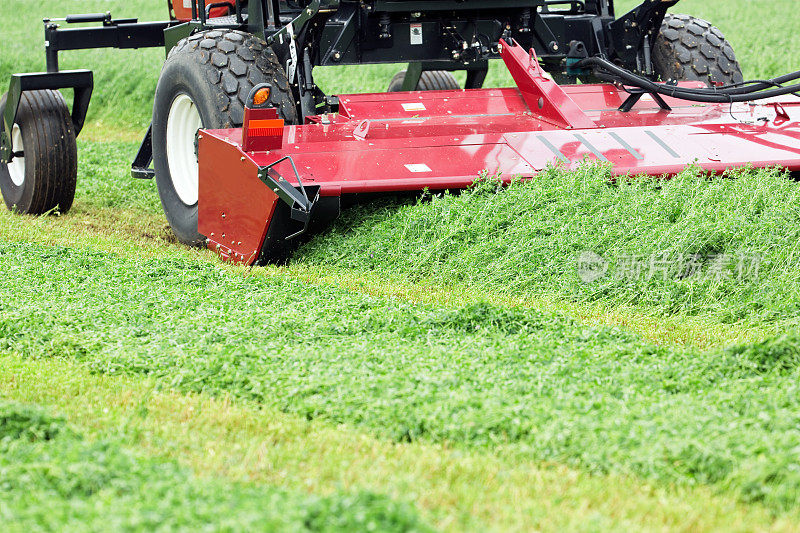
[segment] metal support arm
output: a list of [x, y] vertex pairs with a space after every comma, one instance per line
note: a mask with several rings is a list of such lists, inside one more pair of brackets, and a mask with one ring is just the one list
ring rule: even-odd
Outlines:
[[[164, 46], [164, 30], [177, 23], [175, 21], [167, 22], [156, 22], [138, 23], [136, 19], [114, 20], [104, 22], [102, 26], [74, 28], [63, 28], [46, 18], [45, 22], [45, 43], [47, 72], [55, 72], [59, 71], [58, 60], [59, 51], [86, 49], [108, 48], [131, 49]], [[97, 20], [91, 15], [71, 15], [64, 20], [68, 22], [87, 22], [80, 17], [84, 17], [91, 21]]]
[[6, 104], [0, 124], [0, 161], [7, 163], [12, 159], [10, 133], [15, 122], [21, 96], [26, 91], [70, 88], [74, 89], [74, 96], [71, 116], [76, 136], [83, 127], [93, 88], [93, 73], [88, 70], [72, 70], [52, 73], [38, 73], [16, 74], [12, 75], [7, 96]]
[[659, 32], [665, 16], [668, 9], [678, 3], [679, 0], [646, 0], [636, 8], [608, 25], [610, 41], [612, 45], [611, 53], [623, 61], [627, 70], [638, 70], [637, 60], [640, 52], [647, 48], [646, 53], [650, 53], [649, 47], [655, 40]]

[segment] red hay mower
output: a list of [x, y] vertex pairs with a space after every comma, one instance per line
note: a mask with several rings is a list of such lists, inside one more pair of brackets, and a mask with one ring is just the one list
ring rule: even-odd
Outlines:
[[[153, 121], [133, 165], [134, 178], [155, 178], [167, 219], [181, 242], [206, 245], [226, 260], [256, 265], [284, 257], [303, 235], [311, 234], [338, 216], [342, 205], [373, 194], [465, 189], [486, 171], [504, 181], [532, 178], [550, 164], [573, 168], [588, 160], [609, 164], [614, 174], [673, 175], [691, 164], [718, 173], [735, 166], [778, 166], [800, 172], [800, 105], [798, 72], [770, 80], [744, 82], [733, 52], [718, 30], [700, 20], [665, 13], [678, 0], [649, 0], [618, 19], [609, 0], [492, 2], [462, 1], [282, 2], [270, 0], [208, 3], [197, 0], [173, 6], [171, 21], [159, 23], [113, 20], [108, 14], [72, 16], [66, 22], [103, 22], [101, 27], [66, 29], [46, 20], [48, 73], [14, 75], [4, 102], [0, 154], [0, 188], [7, 205], [25, 213], [43, 213], [56, 207], [66, 212], [74, 196], [77, 158], [75, 137], [82, 127], [92, 90], [91, 71], [58, 71], [57, 51], [102, 46], [130, 47], [165, 46], [169, 53], [156, 90]], [[411, 61], [409, 68], [394, 79], [390, 93], [327, 96], [312, 82], [314, 65]], [[513, 89], [481, 89], [489, 58], [502, 57], [517, 86]], [[71, 117], [57, 88], [76, 89]], [[467, 89], [460, 89], [449, 71], [467, 69]]]

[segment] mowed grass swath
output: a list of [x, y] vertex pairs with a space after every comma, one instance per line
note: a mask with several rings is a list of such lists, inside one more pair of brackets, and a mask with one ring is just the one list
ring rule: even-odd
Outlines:
[[[82, 160], [75, 206], [68, 215], [36, 219], [0, 213], [0, 353], [13, 370], [0, 394], [43, 404], [42, 409], [5, 401], [0, 406], [0, 497], [9, 526], [19, 530], [68, 524], [76, 529], [162, 525], [189, 529], [214, 521], [221, 527], [287, 530], [323, 528], [397, 530], [539, 529], [796, 529], [800, 496], [798, 410], [797, 183], [780, 171], [741, 170], [716, 179], [691, 169], [670, 181], [634, 179], [609, 183], [607, 168], [587, 166], [573, 173], [550, 168], [536, 179], [499, 188], [489, 177], [465, 193], [383, 201], [346, 212], [333, 228], [299, 249], [287, 266], [248, 270], [219, 265], [211, 254], [174, 244], [152, 183], [128, 179], [129, 164], [148, 121], [162, 50], [63, 54], [62, 66], [94, 67], [98, 81], [86, 139], [79, 142]], [[289, 455], [272, 455], [262, 474], [231, 475], [242, 456], [231, 439], [213, 476], [203, 475], [212, 458], [200, 435], [178, 437], [181, 418], [156, 446], [140, 446], [155, 430], [142, 425], [160, 416], [145, 406], [106, 422], [71, 400], [93, 387], [112, 389], [113, 376], [133, 384], [146, 383], [181, 414], [186, 402], [254, 411], [253, 419], [273, 419], [270, 436], [258, 441], [262, 427], [248, 421], [259, 446], [269, 447], [299, 428], [319, 436], [320, 447], [376, 451], [375, 466], [400, 464], [377, 482], [366, 467], [345, 489], [334, 486], [350, 467], [331, 451], [296, 460], [304, 482], [289, 480], [279, 466]], [[686, 1], [679, 8], [715, 22], [735, 45], [747, 78], [775, 76], [796, 67], [785, 50], [797, 46], [786, 1], [752, 3]], [[41, 66], [40, 34], [7, 22], [18, 4], [0, 5], [3, 34], [14, 36], [0, 59], [0, 75]], [[320, 69], [319, 78], [330, 92], [383, 90], [397, 66]], [[633, 255], [642, 259], [699, 256], [703, 275], [684, 277], [674, 270], [636, 277], [615, 277], [612, 270]], [[656, 316], [697, 331], [682, 344], [653, 341], [645, 323]], [[34, 391], [28, 368], [63, 374], [76, 384], [51, 396]], [[164, 19], [162, 2], [103, 2], [118, 16]], [[578, 276], [578, 256], [588, 250], [609, 261], [609, 275], [586, 284]], [[724, 276], [707, 275], [718, 256], [758, 258], [757, 266], [739, 275], [735, 261]], [[47, 3], [25, 9], [34, 28], [38, 19], [77, 9]], [[597, 309], [625, 309], [599, 326], [584, 322]], [[725, 327], [724, 342], [692, 343], [703, 331]], [[442, 475], [432, 480], [412, 467], [412, 455]], [[492, 69], [491, 84], [508, 85], [500, 69]], [[529, 492], [531, 470], [542, 485], [540, 494]], [[618, 504], [628, 496], [641, 498], [631, 509]], [[551, 517], [572, 512], [572, 523]]]
[[[491, 179], [464, 194], [436, 196], [412, 205], [384, 202], [362, 210], [354, 210], [338, 221], [335, 229], [307, 245], [298, 256], [298, 261], [369, 272], [384, 272], [408, 281], [432, 280], [452, 286], [464, 285], [486, 292], [520, 298], [540, 296], [614, 306], [636, 306], [663, 314], [703, 315], [725, 323], [796, 327], [800, 302], [796, 281], [800, 268], [797, 231], [799, 190], [795, 181], [781, 171], [735, 170], [725, 177], [713, 178], [693, 168], [668, 181], [638, 177], [611, 182], [607, 168], [589, 165], [574, 173], [553, 168], [532, 179], [500, 189]], [[579, 275], [579, 256], [586, 251], [598, 254], [609, 262], [607, 274], [587, 284]]]
[[[563, 316], [483, 304], [449, 307], [429, 307], [306, 284], [289, 277], [249, 278], [228, 274], [202, 262], [181, 260], [124, 261], [110, 255], [34, 245], [5, 245], [0, 260], [25, 288], [3, 293], [5, 350], [41, 357], [69, 356], [100, 372], [145, 374], [182, 390], [231, 395], [311, 419], [320, 419], [364, 429], [394, 441], [446, 442], [467, 449], [491, 449], [499, 446], [521, 456], [576, 465], [593, 472], [634, 474], [663, 483], [709, 484], [749, 502], [763, 502], [777, 511], [793, 510], [800, 485], [791, 468], [798, 439], [796, 398], [798, 354], [793, 336], [753, 345], [704, 351], [653, 345], [618, 329], [584, 327]], [[49, 312], [36, 311], [44, 303]]]
[[141, 529], [186, 530], [203, 528], [212, 523], [225, 530], [251, 529], [293, 531], [314, 531], [333, 526], [339, 530], [431, 531], [416, 515], [413, 508], [370, 493], [332, 495], [325, 498], [316, 498], [275, 488], [252, 488], [237, 484], [198, 480], [175, 463], [140, 457], [126, 450], [115, 440], [89, 442], [65, 424], [64, 420], [38, 408], [0, 400], [0, 469], [4, 473], [0, 488], [4, 496], [1, 511], [5, 531], [55, 530], [100, 530]]

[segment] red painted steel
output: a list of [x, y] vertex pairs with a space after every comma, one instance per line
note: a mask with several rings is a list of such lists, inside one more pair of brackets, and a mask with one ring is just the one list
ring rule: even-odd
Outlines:
[[[673, 111], [662, 111], [649, 95], [642, 98], [629, 114], [616, 110], [628, 95], [612, 85], [579, 85], [573, 86], [541, 85], [541, 71], [527, 66], [524, 71], [533, 85], [518, 77], [521, 88], [349, 95], [340, 97], [340, 114], [310, 118], [306, 125], [284, 127], [281, 148], [268, 151], [242, 151], [242, 129], [204, 131], [200, 143], [200, 232], [208, 237], [210, 246], [225, 257], [251, 264], [256, 258], [278, 199], [257, 176], [257, 168], [291, 155], [305, 186], [319, 186], [321, 196], [404, 191], [458, 189], [468, 187], [485, 171], [507, 181], [516, 177], [531, 178], [550, 164], [576, 168], [586, 162], [610, 163], [614, 175], [634, 174], [667, 175], [678, 173], [691, 163], [714, 173], [745, 165], [760, 167], [778, 165], [794, 171], [800, 170], [800, 99], [789, 97], [761, 104], [697, 104], [665, 97]], [[561, 103], [560, 112], [544, 113], [529, 105], [537, 90]], [[275, 168], [292, 183], [296, 185], [288, 160]], [[511, 68], [521, 67], [521, 55], [517, 51], [504, 55]]]
[[[177, 20], [186, 21], [192, 20], [191, 2], [187, 0], [172, 0], [170, 4], [175, 17]], [[218, 7], [210, 10], [209, 17], [211, 18], [225, 16], [231, 11], [228, 7]], [[212, 4], [210, 0], [207, 4]]]
[[[257, 165], [239, 151], [240, 144], [234, 144], [207, 132], [199, 134], [198, 149], [203, 161], [213, 161], [213, 164], [200, 164], [199, 176], [198, 231], [208, 239], [208, 247], [218, 253], [225, 260], [252, 264], [258, 257], [270, 221], [279, 198], [257, 178]], [[241, 141], [241, 129], [239, 133], [237, 141]]]
[[515, 81], [523, 99], [531, 111], [538, 114], [541, 118], [555, 121], [560, 127], [583, 128], [592, 128], [596, 125], [558, 84], [547, 77], [539, 64], [533, 48], [527, 54], [521, 46], [502, 41], [499, 43], [501, 56]]
[[252, 109], [245, 107], [244, 118], [242, 129], [242, 147], [243, 151], [263, 151], [276, 149], [282, 146], [283, 129], [285, 124], [283, 119], [278, 118], [277, 109], [271, 108]]

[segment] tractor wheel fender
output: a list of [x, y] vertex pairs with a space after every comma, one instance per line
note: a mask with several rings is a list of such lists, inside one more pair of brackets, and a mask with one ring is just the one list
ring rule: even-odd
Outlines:
[[[75, 131], [65, 100], [58, 90], [35, 90], [22, 93], [15, 124], [11, 133], [13, 151], [22, 154], [12, 158], [10, 164], [0, 163], [0, 191], [8, 208], [22, 214], [44, 214], [57, 209], [59, 213], [66, 213], [71, 208], [75, 193], [77, 177], [77, 148]], [[0, 100], [0, 117], [5, 109], [7, 95]]]
[[[461, 88], [457, 80], [451, 72], [438, 70], [439, 71], [423, 71], [416, 89], [422, 91], [435, 90], [460, 90]], [[401, 91], [405, 77], [407, 71], [404, 70], [397, 73], [390, 82], [387, 92], [397, 92]]]
[[289, 125], [297, 123], [298, 119], [286, 76], [273, 51], [258, 37], [243, 32], [211, 30], [194, 34], [178, 42], [170, 52], [164, 65], [156, 88], [152, 124], [153, 158], [157, 188], [166, 217], [178, 240], [188, 245], [202, 245], [206, 238], [197, 232], [197, 198], [198, 190], [196, 136], [198, 128], [216, 129], [241, 127], [244, 116], [244, 104], [253, 86], [268, 82], [272, 87], [270, 102]]
[[720, 30], [707, 21], [687, 15], [677, 14], [666, 14], [660, 32], [653, 46], [652, 61], [656, 73], [662, 80], [701, 81], [710, 86], [721, 83], [726, 85], [743, 82], [743, 75], [733, 49]]

